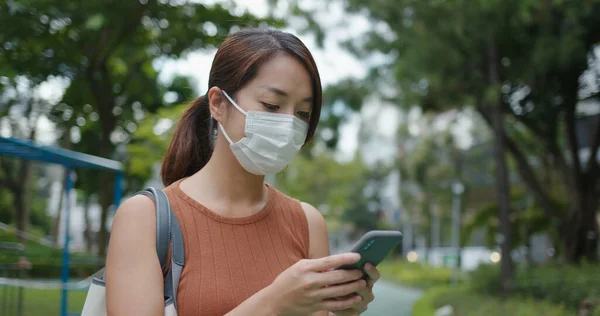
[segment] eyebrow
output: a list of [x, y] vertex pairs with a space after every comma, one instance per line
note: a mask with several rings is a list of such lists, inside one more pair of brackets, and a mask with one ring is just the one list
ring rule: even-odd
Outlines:
[[[280, 89], [267, 85], [262, 85], [261, 87], [265, 88], [270, 91], [280, 96], [287, 97], [290, 95], [286, 92]], [[313, 102], [313, 98], [312, 97], [308, 97], [302, 100], [305, 102]]]

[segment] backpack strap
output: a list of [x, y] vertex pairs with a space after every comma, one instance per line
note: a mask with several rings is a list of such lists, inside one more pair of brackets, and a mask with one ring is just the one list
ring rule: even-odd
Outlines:
[[171, 264], [165, 281], [164, 296], [172, 299], [175, 308], [177, 308], [177, 296], [178, 286], [184, 264], [184, 242], [180, 226], [176, 216], [173, 215], [167, 195], [161, 190], [157, 190], [151, 187], [139, 192], [152, 198], [156, 201], [157, 233], [157, 253], [161, 264], [161, 268], [164, 270], [167, 261], [169, 245], [172, 242]]
[[156, 248], [160, 263], [161, 269], [164, 271], [167, 261], [169, 245], [170, 245], [172, 221], [171, 210], [167, 196], [162, 190], [158, 190], [152, 187], [144, 189], [136, 194], [142, 194], [147, 196], [154, 200], [156, 204]]

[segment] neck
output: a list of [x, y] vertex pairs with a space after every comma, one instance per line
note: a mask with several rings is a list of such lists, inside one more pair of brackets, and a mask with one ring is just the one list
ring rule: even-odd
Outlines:
[[212, 156], [204, 168], [192, 176], [193, 180], [198, 186], [203, 188], [204, 193], [220, 200], [225, 200], [234, 203], [260, 203], [265, 197], [264, 176], [251, 174], [244, 169], [238, 162], [228, 145], [220, 143], [216, 145]]

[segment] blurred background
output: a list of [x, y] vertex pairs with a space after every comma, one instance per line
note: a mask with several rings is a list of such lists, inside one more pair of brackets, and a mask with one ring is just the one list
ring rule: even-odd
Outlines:
[[[600, 315], [599, 223], [600, 69], [600, 0], [527, 0], [228, 0], [87, 0], [0, 0], [0, 281], [0, 315], [39, 315], [81, 311], [89, 276], [103, 266], [117, 194], [125, 198], [147, 186], [162, 187], [158, 170], [178, 119], [191, 99], [206, 93], [209, 70], [217, 48], [226, 36], [244, 27], [274, 28], [297, 34], [314, 54], [324, 86], [323, 111], [317, 137], [285, 171], [267, 180], [282, 191], [319, 208], [328, 222], [331, 248], [334, 253], [346, 251], [366, 230], [395, 228], [404, 234], [403, 242], [380, 267], [383, 274], [370, 315]], [[71, 169], [26, 155], [9, 144], [16, 139], [36, 150], [58, 149], [66, 158], [92, 162], [92, 156], [76, 156], [83, 153], [116, 161], [123, 178], [105, 170]], [[69, 302], [61, 301], [63, 250], [68, 222]]]

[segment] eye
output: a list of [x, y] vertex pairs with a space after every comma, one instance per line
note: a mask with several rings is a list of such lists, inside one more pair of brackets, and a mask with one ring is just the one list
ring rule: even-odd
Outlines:
[[310, 118], [310, 112], [306, 111], [298, 111], [297, 113], [301, 118], [308, 119]]
[[275, 111], [279, 109], [279, 106], [271, 104], [265, 103], [266, 102], [261, 102], [266, 109], [270, 111]]

